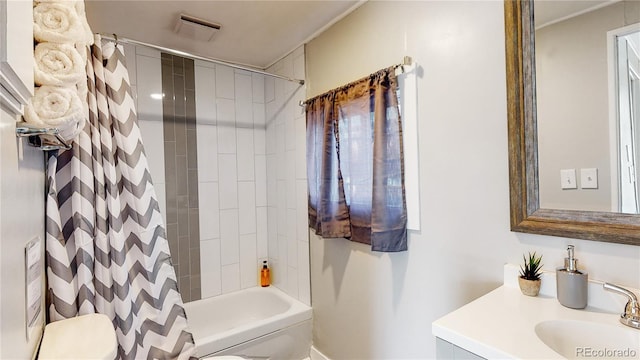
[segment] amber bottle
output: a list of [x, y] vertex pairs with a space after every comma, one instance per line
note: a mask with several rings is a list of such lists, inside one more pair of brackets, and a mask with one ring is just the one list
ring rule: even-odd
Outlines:
[[263, 266], [260, 272], [260, 285], [263, 287], [267, 287], [269, 286], [271, 281], [270, 278], [270, 270], [268, 267], [266, 259], [264, 262], [263, 260]]

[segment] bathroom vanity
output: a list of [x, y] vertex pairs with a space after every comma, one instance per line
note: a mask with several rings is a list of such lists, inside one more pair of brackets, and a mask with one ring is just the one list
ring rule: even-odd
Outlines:
[[[588, 306], [581, 310], [570, 309], [561, 305], [556, 298], [556, 280], [554, 271], [543, 273], [540, 295], [535, 298], [523, 295], [517, 285], [518, 266], [506, 264], [504, 274], [504, 285], [433, 322], [432, 331], [437, 341], [436, 350], [438, 359], [547, 359], [602, 358], [640, 359], [640, 331], [623, 325], [619, 321], [620, 314], [624, 309], [627, 299], [604, 290], [601, 282], [590, 280], [588, 287], [589, 295]], [[638, 289], [628, 289], [637, 294]]]

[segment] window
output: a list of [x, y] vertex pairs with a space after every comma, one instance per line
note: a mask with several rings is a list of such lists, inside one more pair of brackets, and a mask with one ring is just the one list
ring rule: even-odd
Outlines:
[[309, 195], [309, 214], [310, 226], [322, 237], [344, 237], [353, 241], [370, 244], [373, 251], [403, 251], [407, 249], [407, 217], [403, 173], [402, 125], [398, 110], [397, 81], [394, 68], [388, 68], [345, 86], [334, 90], [307, 101], [307, 152]]

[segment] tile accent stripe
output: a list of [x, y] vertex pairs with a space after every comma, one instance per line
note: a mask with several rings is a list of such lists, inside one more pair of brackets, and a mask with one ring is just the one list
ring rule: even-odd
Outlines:
[[178, 286], [185, 302], [201, 299], [200, 270], [200, 245], [199, 222], [197, 151], [195, 89], [194, 60], [163, 53], [161, 54], [163, 101], [164, 155], [165, 162], [167, 235], [178, 279]]

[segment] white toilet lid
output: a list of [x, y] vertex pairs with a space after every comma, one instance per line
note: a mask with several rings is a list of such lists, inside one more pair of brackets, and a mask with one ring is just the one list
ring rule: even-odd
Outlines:
[[90, 314], [51, 323], [45, 326], [45, 328], [40, 349], [38, 359], [42, 360], [77, 359], [105, 359], [112, 360], [116, 357], [117, 351], [117, 343], [115, 331], [110, 320], [106, 315], [100, 314]]

